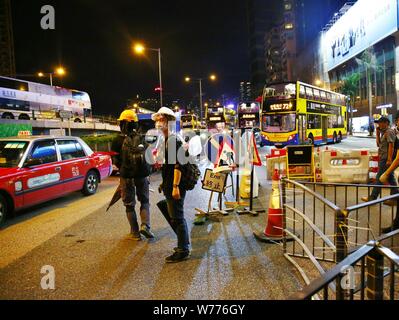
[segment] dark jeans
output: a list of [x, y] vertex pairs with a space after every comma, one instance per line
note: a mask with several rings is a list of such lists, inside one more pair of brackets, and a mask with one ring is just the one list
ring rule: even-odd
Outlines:
[[178, 241], [178, 245], [177, 247], [179, 251], [186, 252], [190, 250], [190, 242], [187, 224], [184, 215], [184, 195], [182, 195], [181, 200], [167, 199], [160, 201], [157, 205], [160, 210], [170, 225], [177, 236]]
[[[376, 181], [377, 179], [376, 185], [383, 185], [380, 181], [379, 179], [384, 173], [388, 168], [386, 164], [386, 160], [380, 160], [379, 165], [379, 170], [377, 174]], [[375, 187], [374, 187], [370, 196], [370, 198], [375, 199], [373, 200], [377, 199], [381, 192], [381, 188]], [[393, 171], [388, 177], [388, 181], [391, 186], [397, 186], [397, 185]], [[391, 195], [399, 192], [398, 188], [392, 188], [391, 191]]]
[[150, 227], [150, 213], [149, 190], [149, 182], [148, 178], [130, 179], [121, 177], [120, 180], [121, 194], [122, 200], [125, 206], [128, 219], [132, 229], [132, 233], [138, 233], [139, 229], [135, 210], [136, 200], [136, 195], [141, 204], [140, 208], [140, 212], [141, 224], [144, 224]]

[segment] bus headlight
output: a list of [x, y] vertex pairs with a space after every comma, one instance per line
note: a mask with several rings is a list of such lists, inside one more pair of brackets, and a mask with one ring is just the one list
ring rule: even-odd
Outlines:
[[296, 137], [296, 135], [291, 135], [288, 139], [288, 141], [294, 140]]

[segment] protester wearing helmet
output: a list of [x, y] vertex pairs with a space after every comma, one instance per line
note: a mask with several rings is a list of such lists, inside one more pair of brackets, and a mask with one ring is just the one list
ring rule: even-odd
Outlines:
[[171, 109], [163, 107], [157, 113], [152, 116], [152, 120], [156, 122], [156, 128], [163, 132], [165, 139], [165, 161], [162, 167], [162, 182], [160, 189], [164, 194], [166, 199], [158, 203], [157, 205], [177, 236], [178, 243], [177, 247], [172, 255], [166, 258], [166, 263], [175, 263], [187, 260], [190, 256], [190, 242], [188, 229], [184, 214], [184, 202], [187, 191], [180, 186], [181, 172], [179, 169], [178, 152], [182, 146], [182, 142], [170, 129], [176, 120], [175, 114]]
[[[114, 164], [118, 167], [120, 174], [120, 182], [121, 196], [126, 209], [127, 218], [131, 227], [130, 236], [133, 240], [140, 241], [142, 235], [150, 239], [154, 238], [154, 234], [151, 232], [150, 215], [149, 188], [149, 176], [151, 172], [151, 166], [145, 162], [146, 141], [137, 131], [138, 127], [138, 117], [134, 110], [124, 110], [118, 119], [121, 131], [121, 134], [114, 139], [112, 143], [112, 151], [118, 154], [113, 157]], [[136, 200], [136, 195], [141, 205], [140, 209], [141, 227], [139, 227], [135, 210]]]

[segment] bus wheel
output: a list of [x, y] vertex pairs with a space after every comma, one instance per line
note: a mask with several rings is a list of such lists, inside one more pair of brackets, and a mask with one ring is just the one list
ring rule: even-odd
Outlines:
[[76, 123], [82, 123], [81, 119], [77, 118], [73, 121]]
[[312, 134], [310, 134], [308, 138], [308, 140], [309, 144], [314, 145], [314, 138]]
[[3, 113], [2, 115], [2, 119], [15, 119], [13, 114], [11, 113], [5, 112], [7, 113]]
[[30, 120], [30, 117], [26, 114], [21, 114], [18, 119], [21, 120]]

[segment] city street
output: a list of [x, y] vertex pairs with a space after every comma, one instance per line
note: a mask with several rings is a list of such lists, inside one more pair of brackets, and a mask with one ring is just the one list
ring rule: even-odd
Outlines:
[[[293, 267], [283, 256], [281, 245], [264, 245], [256, 241], [252, 233], [265, 228], [266, 218], [264, 214], [255, 217], [233, 213], [226, 217], [220, 216], [219, 221], [210, 220], [204, 226], [194, 226], [195, 208], [206, 209], [210, 193], [201, 189], [200, 185], [186, 197], [185, 212], [190, 230], [193, 250], [191, 260], [175, 265], [166, 265], [164, 259], [176, 245], [175, 236], [155, 205], [161, 198], [157, 191], [151, 193], [152, 226], [156, 237], [155, 241], [134, 242], [127, 237], [129, 230], [122, 203], [118, 202], [109, 212], [104, 212], [118, 184], [118, 177], [111, 177], [101, 184], [97, 195], [85, 198], [79, 193], [47, 203], [37, 208], [19, 213], [16, 218], [11, 218], [0, 232], [0, 245], [2, 252], [0, 259], [0, 299], [196, 299], [284, 299], [301, 288], [302, 284]], [[256, 208], [267, 210], [271, 183], [265, 179], [265, 167], [256, 169], [261, 184], [260, 199], [255, 202]], [[40, 284], [43, 276], [40, 272], [43, 266], [54, 266], [56, 278], [55, 290], [43, 290]], [[373, 148], [374, 139], [351, 138], [336, 146], [343, 149], [352, 148]], [[151, 176], [151, 189], [157, 190], [160, 182], [159, 173]], [[228, 200], [234, 200], [233, 194], [227, 194]], [[267, 148], [263, 148], [261, 154], [265, 154]]]

